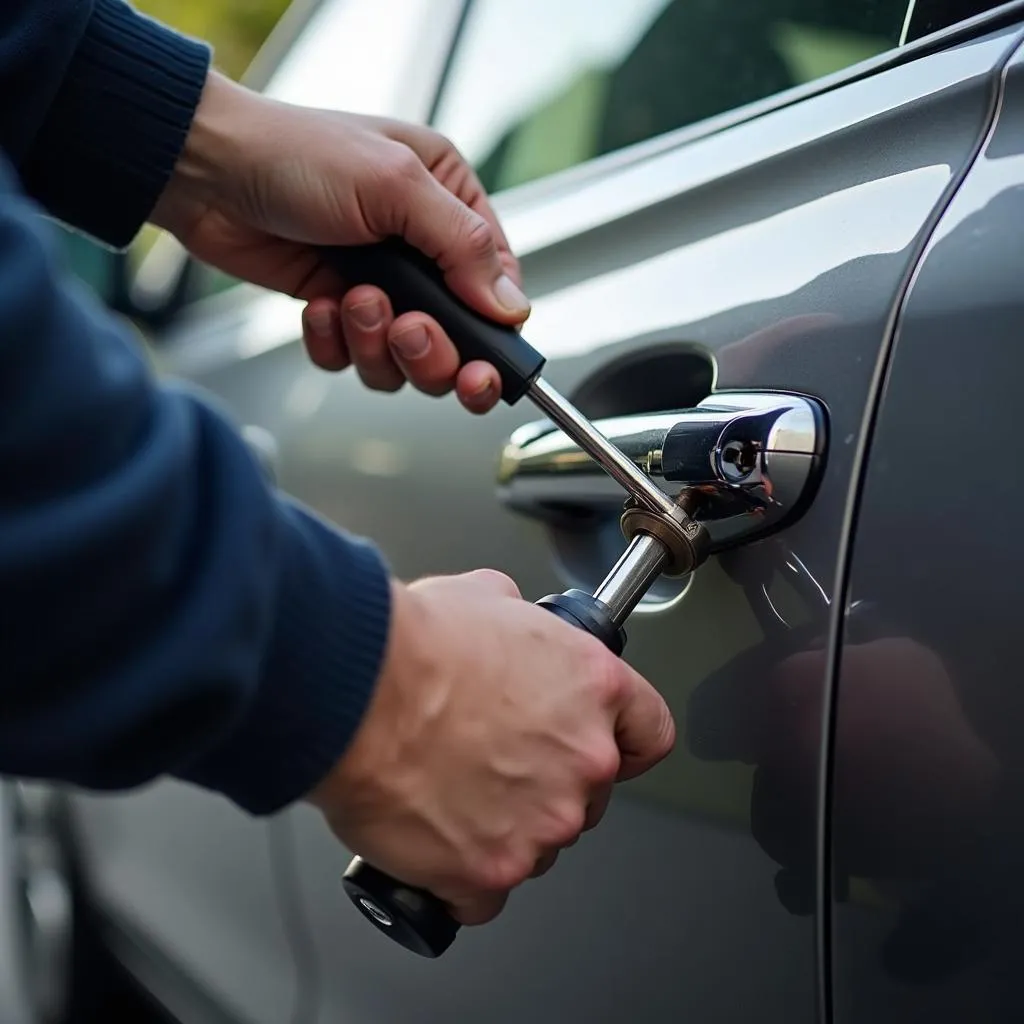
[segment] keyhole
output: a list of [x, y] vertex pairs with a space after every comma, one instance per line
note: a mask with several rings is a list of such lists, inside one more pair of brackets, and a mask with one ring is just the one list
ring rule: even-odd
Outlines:
[[739, 482], [746, 478], [756, 468], [756, 452], [753, 445], [738, 440], [734, 440], [727, 443], [720, 451], [719, 460], [720, 471], [724, 479], [729, 482]]

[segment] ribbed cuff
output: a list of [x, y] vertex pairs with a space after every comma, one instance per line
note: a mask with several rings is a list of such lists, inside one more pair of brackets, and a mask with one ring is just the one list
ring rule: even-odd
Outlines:
[[128, 245], [150, 215], [178, 160], [202, 93], [210, 65], [209, 47], [177, 34], [133, 10], [121, 0], [96, 0], [94, 15], [23, 169], [24, 186], [53, 216], [119, 249]]
[[390, 576], [382, 557], [367, 541], [344, 537], [298, 505], [282, 500], [287, 538], [283, 555], [282, 578], [276, 604], [276, 628], [255, 697], [234, 729], [215, 749], [175, 772], [176, 777], [223, 793], [253, 815], [271, 814], [307, 795], [340, 759], [358, 728], [373, 693], [386, 646], [390, 619]]

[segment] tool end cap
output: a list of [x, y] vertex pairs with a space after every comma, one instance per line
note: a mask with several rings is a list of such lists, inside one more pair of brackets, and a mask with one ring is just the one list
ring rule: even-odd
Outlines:
[[438, 958], [454, 943], [460, 926], [451, 916], [442, 902], [429, 893], [404, 885], [357, 857], [350, 864], [343, 877], [343, 887], [360, 913], [385, 935], [416, 954], [428, 958]]

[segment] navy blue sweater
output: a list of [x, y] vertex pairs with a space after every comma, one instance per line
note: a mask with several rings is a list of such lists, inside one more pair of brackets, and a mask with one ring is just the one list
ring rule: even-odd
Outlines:
[[380, 556], [369, 543], [350, 538], [266, 486], [254, 458], [222, 413], [191, 394], [155, 383], [127, 331], [60, 271], [54, 234], [41, 210], [116, 247], [128, 243], [152, 210], [182, 147], [208, 69], [209, 51], [137, 14], [120, 0], [2, 0], [0, 18], [0, 772], [103, 789], [128, 788], [168, 774], [223, 793], [254, 814], [271, 813], [307, 792], [342, 754], [366, 707], [381, 662], [389, 619], [388, 573]]

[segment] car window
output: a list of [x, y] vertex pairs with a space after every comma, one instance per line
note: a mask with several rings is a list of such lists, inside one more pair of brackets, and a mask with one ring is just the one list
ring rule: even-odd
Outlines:
[[931, 33], [936, 32], [1000, 6], [1002, 0], [916, 0], [910, 4], [905, 33], [905, 42], [911, 42]]
[[512, 187], [825, 76], [899, 45], [907, 21], [909, 0], [534, 0], [472, 0], [437, 106], [434, 124], [466, 154], [491, 192]]

